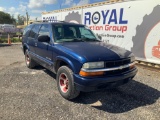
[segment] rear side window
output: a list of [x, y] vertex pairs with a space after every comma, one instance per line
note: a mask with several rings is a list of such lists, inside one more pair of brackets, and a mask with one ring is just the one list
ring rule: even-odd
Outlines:
[[47, 24], [43, 24], [39, 32], [39, 36], [44, 35], [46, 35], [50, 36], [49, 27], [49, 25]]
[[26, 27], [23, 31], [23, 35], [26, 36], [28, 33], [29, 35], [30, 30], [32, 29], [33, 25], [30, 25]]
[[39, 30], [41, 26], [41, 24], [35, 24], [31, 31], [30, 32], [29, 37], [33, 38], [37, 38]]

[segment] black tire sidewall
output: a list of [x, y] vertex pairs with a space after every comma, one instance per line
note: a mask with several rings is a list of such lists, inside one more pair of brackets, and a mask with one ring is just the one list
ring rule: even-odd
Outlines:
[[[66, 99], [70, 99], [72, 97], [72, 93], [73, 94], [75, 89], [74, 88], [74, 83], [73, 74], [69, 68], [65, 66], [61, 66], [63, 67], [60, 67], [57, 73], [57, 79], [56, 77], [57, 81], [57, 86], [59, 91], [63, 98], [64, 97]], [[66, 93], [62, 92], [59, 84], [59, 78], [62, 73], [64, 73], [67, 77], [69, 81], [68, 91]]]

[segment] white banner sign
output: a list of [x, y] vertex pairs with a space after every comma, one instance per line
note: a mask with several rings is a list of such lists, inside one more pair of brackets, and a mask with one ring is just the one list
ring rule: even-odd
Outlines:
[[88, 8], [77, 10], [65, 12], [61, 12], [52, 14], [42, 15], [42, 18], [47, 17], [45, 16], [50, 17], [59, 15], [60, 20], [64, 20], [68, 22], [72, 22], [85, 24], [85, 25], [90, 27], [95, 33], [101, 36], [103, 41], [112, 44], [122, 47], [133, 52], [138, 59], [142, 59], [149, 62], [160, 64], [160, 9], [160, 0], [136, 0], [134, 1], [130, 1], [101, 6]]

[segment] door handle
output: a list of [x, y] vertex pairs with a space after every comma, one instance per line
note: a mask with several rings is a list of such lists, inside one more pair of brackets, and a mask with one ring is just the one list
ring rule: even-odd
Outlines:
[[35, 43], [35, 46], [37, 46], [37, 43]]

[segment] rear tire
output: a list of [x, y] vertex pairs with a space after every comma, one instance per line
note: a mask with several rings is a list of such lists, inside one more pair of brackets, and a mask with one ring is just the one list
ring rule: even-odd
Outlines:
[[60, 93], [62, 97], [68, 100], [70, 100], [76, 98], [80, 93], [80, 91], [76, 90], [74, 83], [73, 73], [71, 69], [66, 66], [63, 66], [58, 69], [56, 80], [57, 78], [57, 86]]
[[31, 69], [32, 69], [36, 66], [36, 62], [33, 60], [29, 54], [28, 50], [26, 50], [25, 53], [25, 62], [27, 67]]

